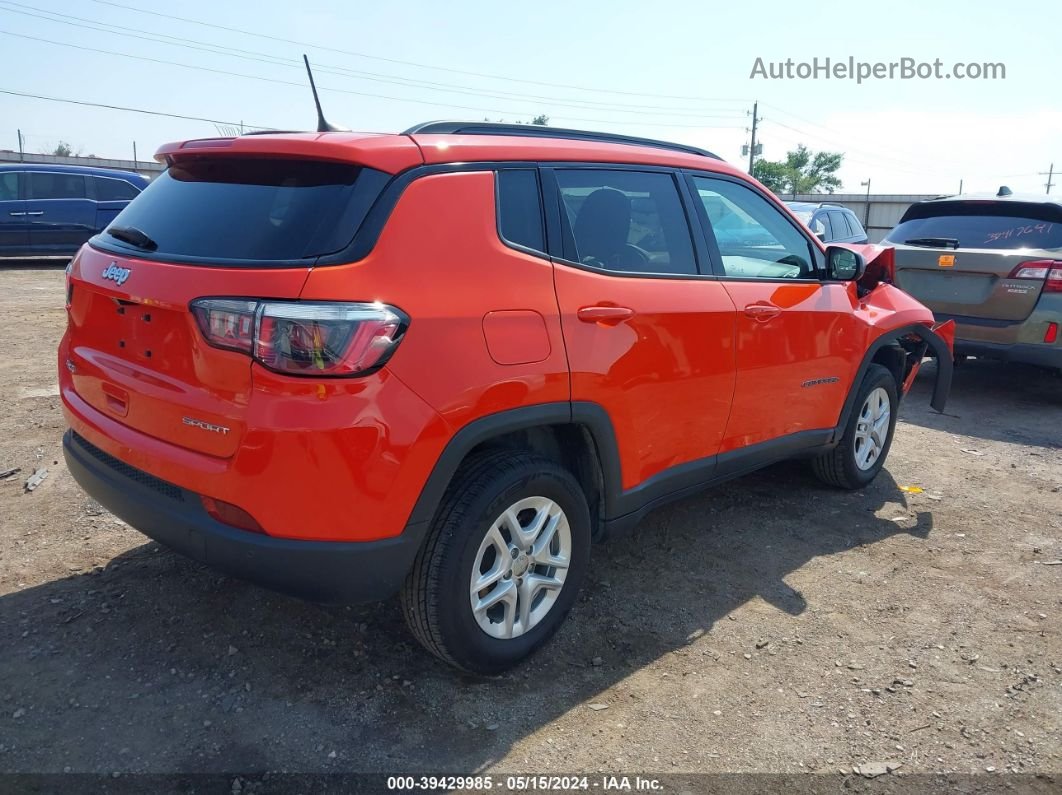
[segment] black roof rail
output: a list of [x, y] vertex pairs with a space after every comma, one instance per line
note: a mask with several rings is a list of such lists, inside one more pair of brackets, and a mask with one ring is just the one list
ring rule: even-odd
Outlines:
[[665, 149], [721, 160], [719, 156], [706, 150], [683, 144], [618, 134], [552, 127], [540, 125], [485, 122], [433, 121], [419, 124], [403, 131], [402, 135], [434, 134], [495, 135], [605, 142]]

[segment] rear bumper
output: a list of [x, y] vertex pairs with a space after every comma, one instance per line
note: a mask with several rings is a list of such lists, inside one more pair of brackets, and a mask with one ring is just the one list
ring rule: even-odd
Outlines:
[[427, 525], [412, 525], [398, 537], [368, 542], [331, 542], [282, 539], [235, 529], [214, 520], [204, 509], [198, 495], [132, 467], [90, 444], [72, 431], [67, 431], [62, 442], [68, 469], [82, 488], [102, 505], [142, 533], [180, 553], [230, 575], [293, 596], [328, 603], [355, 603], [382, 600], [396, 593], [411, 565]]
[[977, 356], [1011, 362], [1023, 363], [1054, 368], [1062, 368], [1062, 346], [1057, 345], [1029, 343], [1004, 344], [979, 341], [955, 340], [955, 354], [960, 355]]

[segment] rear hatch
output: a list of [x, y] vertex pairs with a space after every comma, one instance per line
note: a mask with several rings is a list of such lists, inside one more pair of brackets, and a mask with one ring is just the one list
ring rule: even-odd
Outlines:
[[947, 200], [927, 202], [910, 207], [898, 226], [882, 241], [895, 247], [896, 284], [937, 313], [1003, 321], [1022, 321], [1031, 314], [1044, 287], [1044, 277], [1027, 277], [1044, 271], [1036, 264], [1062, 257], [1062, 205], [1012, 200]]
[[68, 362], [74, 391], [86, 402], [116, 421], [151, 436], [196, 451], [220, 457], [233, 456], [241, 441], [252, 385], [252, 360], [246, 353], [209, 346], [188, 304], [200, 297], [297, 298], [315, 261], [348, 245], [388, 175], [347, 163], [278, 157], [196, 157], [176, 161], [79, 254], [70, 268]]

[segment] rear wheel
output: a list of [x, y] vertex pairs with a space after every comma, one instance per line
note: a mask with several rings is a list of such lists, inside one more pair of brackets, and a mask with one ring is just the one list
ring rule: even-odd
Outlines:
[[401, 592], [402, 609], [412, 632], [428, 650], [450, 664], [475, 673], [494, 674], [509, 668], [544, 644], [560, 626], [574, 602], [588, 565], [590, 540], [589, 510], [579, 483], [567, 471], [547, 459], [527, 453], [498, 451], [475, 456], [461, 467], [448, 490]]
[[882, 365], [872, 364], [864, 377], [855, 401], [855, 409], [849, 419], [840, 442], [837, 446], [812, 460], [812, 468], [819, 479], [830, 485], [846, 489], [859, 489], [874, 479], [883, 466], [891, 446], [896, 421], [897, 397], [897, 385], [892, 373]]

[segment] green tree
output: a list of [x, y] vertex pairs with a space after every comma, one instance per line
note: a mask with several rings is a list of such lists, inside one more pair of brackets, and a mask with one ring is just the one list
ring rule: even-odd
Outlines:
[[68, 157], [73, 156], [73, 150], [71, 146], [68, 142], [60, 140], [56, 146], [52, 154], [56, 156]]
[[[544, 126], [548, 126], [550, 117], [545, 114], [540, 114], [532, 118], [531, 122], [525, 122], [521, 120], [514, 121], [517, 124], [526, 124]], [[501, 118], [494, 120], [499, 123], [508, 123], [505, 119]], [[484, 117], [483, 121], [490, 122], [489, 117]]]
[[796, 150], [788, 152], [785, 161], [757, 161], [753, 167], [753, 176], [776, 194], [788, 194], [792, 195], [823, 192], [831, 194], [843, 185], [836, 175], [843, 161], [844, 153], [824, 152], [813, 153], [804, 144], [799, 144]]

